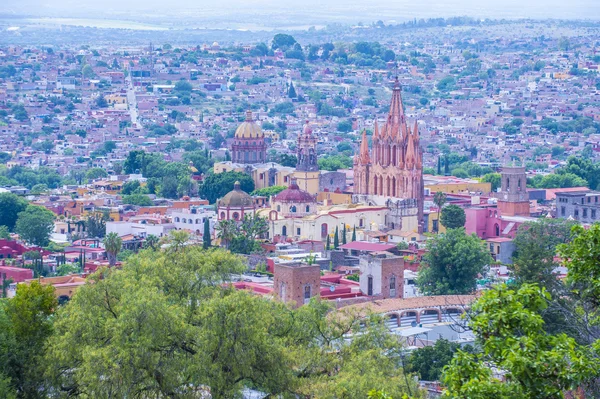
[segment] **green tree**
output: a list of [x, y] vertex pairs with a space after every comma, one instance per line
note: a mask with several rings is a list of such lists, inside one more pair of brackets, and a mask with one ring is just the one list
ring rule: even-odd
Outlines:
[[285, 51], [292, 47], [297, 43], [293, 36], [286, 34], [276, 34], [273, 38], [272, 42], [271, 47], [273, 50], [278, 49]]
[[[436, 192], [434, 195], [433, 201], [436, 206], [437, 206], [438, 210], [438, 221], [440, 218], [440, 212], [447, 200], [447, 197], [445, 193], [441, 192]], [[439, 230], [439, 227], [435, 230], [436, 234]]]
[[11, 232], [15, 227], [19, 213], [25, 210], [28, 206], [28, 202], [24, 199], [12, 193], [0, 193], [0, 225], [6, 226]]
[[0, 239], [9, 240], [10, 240], [11, 236], [10, 237], [10, 232], [7, 226], [1, 225], [0, 226]]
[[[564, 334], [552, 335], [544, 332], [544, 322], [540, 314], [547, 308], [550, 297], [545, 290], [534, 285], [524, 284], [517, 290], [510, 289], [504, 284], [487, 291], [472, 305], [472, 316], [469, 324], [478, 340], [482, 353], [474, 355], [460, 351], [446, 370], [443, 381], [447, 388], [445, 398], [505, 398], [556, 399], [563, 398], [566, 391], [577, 389], [594, 378], [598, 377], [599, 359], [592, 354], [592, 348], [578, 345], [574, 339]], [[504, 371], [506, 381], [502, 383], [492, 377], [492, 371], [488, 365]]]
[[219, 223], [214, 227], [217, 232], [217, 236], [221, 241], [221, 245], [225, 245], [228, 249], [231, 242], [237, 234], [237, 226], [234, 220], [226, 220], [224, 219], [219, 221]]
[[108, 107], [108, 103], [104, 96], [100, 95], [96, 100], [95, 102], [97, 107], [100, 108], [104, 108]]
[[123, 184], [121, 192], [122, 195], [141, 194], [145, 194], [140, 191], [141, 190], [141, 186], [139, 181], [137, 180], [132, 180], [134, 181], [129, 181]]
[[50, 241], [50, 237], [54, 227], [55, 214], [42, 206], [28, 205], [26, 209], [18, 214], [18, 218], [16, 223], [15, 230], [19, 235], [21, 239], [34, 245], [45, 247]]
[[159, 247], [158, 246], [160, 239], [155, 235], [149, 234], [146, 238], [144, 243], [144, 247], [150, 249], [155, 250]]
[[441, 216], [440, 220], [442, 225], [448, 229], [452, 229], [457, 228], [464, 227], [466, 222], [466, 215], [464, 210], [460, 207], [456, 205], [448, 205], [442, 209]]
[[233, 189], [235, 181], [239, 181], [241, 190], [249, 193], [254, 191], [254, 182], [250, 176], [244, 173], [231, 171], [215, 174], [210, 174], [205, 178], [203, 183], [200, 187], [200, 195], [205, 198], [211, 203], [215, 203], [217, 199], [222, 197]]
[[421, 380], [430, 381], [438, 381], [441, 377], [443, 368], [451, 361], [454, 355], [460, 347], [460, 345], [449, 341], [445, 339], [438, 339], [433, 346], [427, 346], [419, 348], [412, 352], [408, 360], [406, 368], [407, 372], [414, 372], [418, 374]]
[[65, 263], [57, 267], [56, 272], [57, 276], [62, 276], [75, 274], [80, 272], [80, 266], [76, 264]]
[[207, 217], [204, 222], [203, 241], [203, 249], [207, 249], [212, 246], [211, 245], [211, 237], [209, 220]]
[[233, 253], [248, 254], [262, 251], [260, 245], [257, 241], [257, 239], [263, 236], [268, 230], [268, 225], [266, 219], [254, 214], [245, 214], [244, 218], [238, 227], [228, 247]]
[[318, 162], [319, 169], [324, 170], [332, 171], [336, 171], [340, 169], [347, 169], [352, 167], [353, 161], [351, 157], [344, 155], [333, 155], [331, 156], [327, 156], [319, 158], [317, 162]]
[[570, 242], [572, 238], [571, 229], [577, 222], [558, 219], [543, 218], [520, 225], [514, 240], [515, 248], [511, 269], [518, 283], [536, 283], [547, 289], [550, 293], [555, 293], [558, 288], [557, 284], [561, 285], [553, 271], [560, 265], [555, 259], [559, 245]]
[[53, 333], [52, 317], [57, 305], [53, 285], [44, 286], [35, 280], [28, 284], [18, 284], [15, 297], [0, 304], [0, 358], [0, 371], [5, 373], [6, 377], [10, 378], [10, 386], [16, 391], [19, 398], [42, 398], [47, 397], [45, 393], [44, 366], [43, 358], [45, 353], [46, 341]]
[[106, 233], [106, 222], [109, 218], [108, 212], [103, 212], [101, 213], [95, 213], [88, 216], [85, 222], [85, 225], [88, 237], [103, 238]]
[[104, 245], [108, 258], [110, 266], [114, 266], [117, 260], [117, 254], [121, 251], [122, 247], [122, 240], [117, 233], [113, 232], [107, 234], [103, 241]]
[[331, 248], [331, 244], [330, 237], [331, 236], [327, 235], [326, 244], [325, 248], [328, 252]]
[[343, 245], [347, 243], [347, 233], [346, 226], [344, 223], [342, 230], [342, 243]]
[[491, 183], [491, 188], [492, 192], [496, 192], [497, 190], [501, 185], [501, 177], [500, 173], [488, 173], [483, 176], [481, 180], [482, 182]]
[[356, 236], [356, 225], [355, 227], [354, 225], [353, 230], [351, 241], [354, 242], [355, 242], [357, 237]]
[[123, 202], [124, 204], [141, 206], [151, 206], [154, 204], [151, 198], [144, 194], [130, 194], [132, 195], [127, 195], [123, 196]]
[[475, 291], [477, 277], [485, 272], [486, 266], [492, 263], [491, 255], [481, 240], [475, 235], [466, 235], [464, 228], [449, 229], [445, 234], [437, 235], [428, 240], [427, 245], [428, 253], [423, 257], [424, 262], [419, 270], [417, 283], [421, 292], [427, 295], [468, 294]]
[[254, 190], [251, 194], [251, 195], [256, 196], [264, 196], [269, 197], [274, 196], [278, 194], [287, 188], [286, 186], [277, 186], [277, 185]]

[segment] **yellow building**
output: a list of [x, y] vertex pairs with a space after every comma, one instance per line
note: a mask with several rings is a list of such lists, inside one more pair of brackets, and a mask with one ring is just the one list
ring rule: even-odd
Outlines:
[[426, 194], [432, 195], [436, 192], [442, 192], [447, 194], [476, 193], [487, 194], [491, 192], [491, 183], [482, 182], [471, 179], [463, 179], [452, 176], [440, 176], [424, 175], [424, 186]]
[[326, 200], [328, 205], [352, 204], [352, 195], [350, 194], [330, 192], [319, 192], [317, 196], [317, 202], [325, 203]]

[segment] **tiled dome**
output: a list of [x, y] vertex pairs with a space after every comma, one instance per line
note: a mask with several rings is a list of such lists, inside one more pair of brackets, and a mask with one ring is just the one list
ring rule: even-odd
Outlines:
[[253, 207], [253, 200], [251, 196], [240, 188], [240, 183], [236, 181], [234, 185], [234, 189], [228, 193], [222, 198], [218, 202], [219, 207]]
[[289, 187], [278, 194], [273, 198], [273, 202], [284, 202], [303, 203], [316, 202], [315, 198], [312, 195], [305, 191], [300, 189], [296, 182], [293, 180]]
[[246, 138], [263, 138], [264, 134], [261, 128], [258, 124], [253, 121], [252, 116], [252, 112], [247, 110], [246, 117], [246, 121], [240, 124], [235, 133], [235, 138], [239, 139]]

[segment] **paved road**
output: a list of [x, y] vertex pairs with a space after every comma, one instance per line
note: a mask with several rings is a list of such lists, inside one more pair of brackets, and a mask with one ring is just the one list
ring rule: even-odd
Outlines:
[[126, 79], [127, 85], [127, 99], [128, 105], [132, 126], [138, 128], [142, 128], [138, 121], [138, 114], [137, 103], [135, 94], [135, 90], [132, 81], [131, 74], [128, 74]]

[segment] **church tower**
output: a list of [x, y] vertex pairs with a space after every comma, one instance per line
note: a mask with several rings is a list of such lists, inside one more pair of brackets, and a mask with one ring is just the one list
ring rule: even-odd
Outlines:
[[498, 201], [498, 208], [502, 216], [530, 216], [530, 206], [528, 194], [526, 190], [526, 173], [524, 167], [503, 167], [501, 173], [501, 191], [496, 194]]
[[313, 135], [312, 129], [307, 120], [302, 133], [298, 136], [297, 153], [297, 157], [298, 159], [296, 169], [298, 171], [308, 171], [306, 172], [318, 171], [318, 168], [316, 152], [316, 139]]
[[307, 121], [303, 129], [303, 132], [298, 136], [297, 151], [297, 161], [296, 170], [294, 173], [294, 177], [300, 189], [304, 190], [312, 194], [317, 194], [319, 190], [319, 180], [320, 174], [318, 166], [316, 150], [317, 140], [313, 133], [312, 129]]
[[370, 151], [366, 132], [363, 133], [359, 154], [354, 158], [354, 194], [388, 197], [416, 201], [419, 224], [423, 219], [424, 188], [423, 179], [423, 151], [421, 147], [418, 126], [416, 120], [412, 128], [408, 127], [402, 100], [400, 83], [396, 77], [393, 89], [390, 109], [385, 123], [380, 129], [376, 120], [374, 124], [371, 149]]

